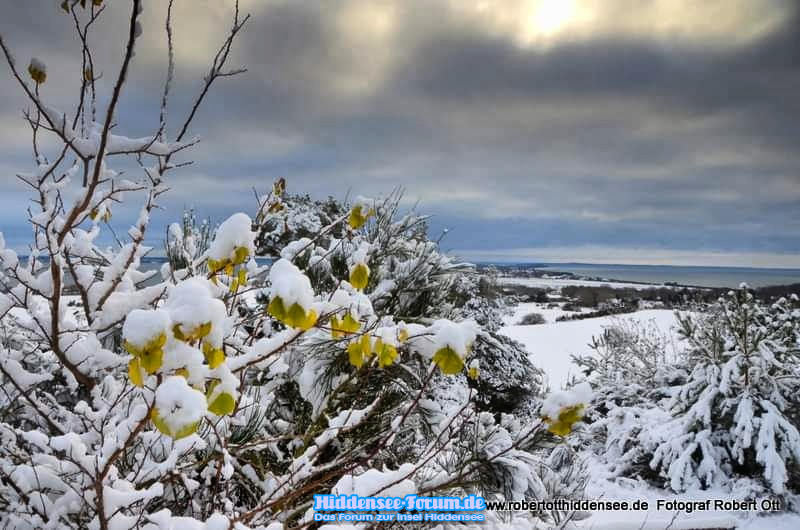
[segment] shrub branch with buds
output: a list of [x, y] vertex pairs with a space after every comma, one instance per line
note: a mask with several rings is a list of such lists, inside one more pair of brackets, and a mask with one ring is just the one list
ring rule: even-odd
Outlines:
[[[543, 466], [552, 438], [535, 415], [509, 412], [535, 410], [539, 376], [519, 347], [495, 335], [496, 311], [479, 297], [469, 269], [443, 256], [426, 236], [421, 217], [396, 216], [399, 195], [383, 201], [359, 198], [347, 208], [331, 203], [312, 218], [321, 221], [296, 238], [288, 219], [298, 211], [286, 197], [283, 178], [256, 203], [254, 216], [236, 212], [213, 230], [208, 223], [198, 227], [191, 214], [167, 230], [167, 263], [158, 271], [142, 271], [148, 225], [172, 171], [189, 163], [176, 161], [199, 143], [188, 133], [214, 82], [246, 71], [227, 67], [232, 45], [249, 19], [234, 2], [233, 22], [185, 118], [168, 129], [167, 113], [174, 68], [172, 0], [166, 9], [167, 71], [154, 133], [144, 138], [126, 138], [115, 119], [143, 28], [141, 0], [132, 0], [120, 66], [104, 109], [98, 109], [98, 68], [88, 41], [107, 8], [104, 2], [68, 0], [60, 4], [78, 36], [82, 56], [80, 93], [72, 112], [55, 111], [47, 102], [47, 67], [36, 58], [21, 72], [2, 36], [0, 45], [13, 74], [34, 110], [25, 114], [32, 131], [35, 172], [18, 177], [31, 188], [36, 207], [28, 212], [35, 236], [26, 260], [0, 242], [0, 520], [14, 528], [170, 529], [193, 528], [209, 530], [308, 526], [313, 523], [312, 498], [319, 493], [378, 495], [429, 494], [542, 497], [557, 480]], [[124, 194], [143, 196], [140, 214], [116, 249], [100, 248], [99, 238]], [[571, 400], [569, 418], [555, 410], [560, 427], [548, 426], [552, 432], [565, 436], [584, 409]], [[515, 395], [492, 413], [492, 401], [477, 396], [514, 388]], [[123, 179], [111, 165], [128, 160], [140, 169], [139, 179]], [[59, 148], [45, 153], [43, 134], [57, 139]], [[269, 250], [274, 260], [257, 260]]]

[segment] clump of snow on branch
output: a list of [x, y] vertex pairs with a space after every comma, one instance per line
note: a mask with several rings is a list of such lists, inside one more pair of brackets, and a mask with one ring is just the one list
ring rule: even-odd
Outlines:
[[589, 383], [584, 382], [576, 385], [568, 389], [551, 392], [543, 402], [541, 408], [541, 414], [550, 417], [557, 417], [562, 410], [568, 408], [578, 406], [584, 406], [590, 402], [592, 398], [592, 390]]

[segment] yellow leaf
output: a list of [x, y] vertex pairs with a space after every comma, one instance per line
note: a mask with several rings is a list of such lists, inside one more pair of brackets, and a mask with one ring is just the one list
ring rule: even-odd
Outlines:
[[126, 339], [123, 343], [123, 348], [133, 355], [136, 356], [140, 356], [142, 353], [142, 348], [140, 348], [135, 345]]
[[188, 436], [196, 432], [199, 426], [200, 422], [199, 421], [194, 423], [190, 424], [175, 431], [173, 438], [176, 439], [180, 439]]
[[31, 77], [37, 85], [45, 83], [47, 76], [46, 72], [42, 69], [38, 68], [33, 64], [29, 64], [28, 71]]
[[356, 341], [348, 345], [347, 350], [349, 357], [349, 361], [354, 367], [359, 368], [363, 365], [365, 358], [360, 342]]
[[199, 326], [192, 331], [191, 336], [196, 339], [200, 339], [206, 336], [211, 332], [212, 328], [212, 322], [210, 321], [205, 323], [204, 323]]
[[408, 329], [403, 328], [399, 330], [398, 335], [398, 339], [400, 342], [404, 342], [408, 340], [409, 334], [407, 330]]
[[342, 322], [342, 327], [343, 331], [350, 333], [354, 333], [358, 331], [362, 324], [349, 313], [347, 313], [344, 318]]
[[234, 252], [234, 256], [233, 263], [238, 265], [243, 263], [247, 261], [250, 254], [250, 250], [246, 247], [237, 247]]
[[361, 336], [360, 343], [361, 349], [364, 356], [370, 356], [373, 352], [371, 343], [371, 339], [369, 335], [365, 334]]
[[369, 278], [369, 269], [365, 263], [359, 263], [353, 267], [350, 272], [349, 279], [350, 284], [357, 290], [363, 290], [367, 286]]
[[435, 352], [432, 360], [440, 369], [445, 375], [453, 375], [458, 373], [464, 368], [464, 362], [462, 358], [454, 349], [449, 346], [445, 346]]
[[220, 348], [215, 348], [210, 344], [204, 342], [202, 348], [204, 356], [209, 366], [209, 368], [214, 369], [221, 365], [225, 361], [226, 357], [224, 351]]
[[226, 260], [217, 260], [209, 258], [207, 261], [207, 265], [209, 270], [209, 272], [213, 274], [224, 268], [226, 264]]
[[237, 291], [239, 285], [238, 278], [234, 278], [231, 282], [229, 286], [229, 292], [234, 293]]
[[283, 321], [286, 317], [287, 313], [285, 306], [281, 297], [275, 296], [270, 302], [267, 309], [268, 313], [279, 320]]
[[124, 340], [123, 347], [132, 354], [136, 356], [142, 355], [147, 350], [153, 350], [162, 348], [166, 342], [166, 334], [162, 332], [150, 340], [143, 346], [136, 345], [127, 340]]
[[352, 365], [357, 368], [361, 367], [366, 359], [373, 353], [372, 341], [370, 336], [367, 334], [363, 334], [360, 339], [349, 344], [347, 349], [349, 356], [349, 360]]
[[237, 279], [240, 286], [245, 285], [247, 282], [247, 271], [243, 268], [238, 269]]
[[285, 322], [289, 325], [293, 327], [301, 327], [306, 317], [306, 310], [302, 306], [297, 303], [295, 303], [288, 309]]
[[307, 311], [297, 303], [294, 303], [289, 309], [285, 320], [284, 321], [287, 325], [304, 331], [310, 329], [316, 322], [317, 318], [317, 314], [312, 310]]
[[175, 430], [171, 429], [167, 423], [160, 415], [157, 408], [153, 407], [151, 414], [151, 419], [158, 430], [162, 433], [175, 439], [180, 439], [190, 435], [197, 431], [200, 422], [195, 422]]
[[315, 311], [309, 310], [306, 314], [305, 318], [302, 324], [299, 328], [303, 330], [307, 330], [311, 328], [316, 324], [318, 317]]
[[230, 414], [234, 411], [236, 403], [232, 395], [222, 391], [208, 406], [208, 410], [218, 416], [222, 416]]
[[301, 305], [295, 303], [287, 310], [283, 301], [280, 297], [276, 296], [271, 300], [267, 310], [269, 314], [286, 324], [287, 326], [303, 330], [307, 330], [313, 327], [317, 320], [318, 316], [315, 311], [311, 310], [306, 311]]
[[365, 224], [369, 218], [375, 214], [375, 210], [371, 208], [364, 213], [362, 205], [355, 205], [351, 210], [348, 218], [348, 222], [350, 226], [353, 230], [357, 230]]
[[226, 259], [217, 260], [209, 258], [207, 261], [207, 265], [210, 273], [215, 274], [223, 270], [226, 274], [231, 275], [233, 271], [233, 264], [230, 260]]
[[398, 355], [398, 352], [396, 347], [392, 345], [383, 343], [380, 339], [376, 343], [375, 349], [377, 356], [379, 366], [382, 368], [389, 366], [394, 363]]
[[173, 325], [173, 336], [178, 340], [185, 342], [192, 342], [203, 338], [211, 332], [212, 328], [212, 323], [210, 321], [199, 325], [188, 332], [184, 332], [180, 323]]
[[341, 322], [338, 317], [334, 315], [330, 320], [332, 338], [336, 339], [337, 338], [341, 338], [344, 334], [341, 328]]
[[186, 342], [187, 338], [182, 331], [181, 328], [180, 324], [174, 324], [172, 329], [174, 338], [180, 341]]
[[563, 408], [559, 412], [558, 418], [554, 420], [553, 418], [543, 417], [543, 420], [548, 423], [547, 429], [552, 433], [561, 436], [566, 436], [572, 431], [573, 425], [583, 418], [584, 405], [582, 404], [572, 406]]
[[128, 368], [129, 378], [132, 384], [140, 388], [144, 386], [144, 374], [140, 362], [138, 358], [134, 357], [128, 364]]
[[166, 334], [162, 332], [155, 338], [149, 342], [146, 346], [146, 348], [159, 349], [163, 347], [166, 344], [167, 338]]
[[154, 374], [163, 365], [163, 349], [150, 349], [143, 351], [142, 355], [139, 357], [142, 368], [149, 374]]
[[358, 205], [352, 208], [349, 215], [348, 222], [352, 229], [356, 230], [362, 226], [366, 223], [367, 219], [362, 213], [362, 206]]
[[331, 318], [331, 329], [333, 338], [340, 338], [346, 335], [352, 334], [358, 331], [361, 326], [360, 322], [353, 317], [350, 313], [347, 313], [343, 319], [339, 319], [336, 315]]
[[479, 377], [479, 368], [477, 367], [471, 367], [470, 369], [469, 367], [467, 374], [470, 379], [477, 380]]

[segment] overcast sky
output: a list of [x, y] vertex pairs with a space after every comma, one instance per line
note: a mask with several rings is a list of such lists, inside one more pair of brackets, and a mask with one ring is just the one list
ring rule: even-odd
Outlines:
[[[253, 211], [252, 186], [265, 191], [276, 177], [286, 176], [290, 191], [316, 196], [377, 195], [404, 186], [408, 203], [431, 215], [433, 235], [448, 227], [444, 247], [470, 259], [702, 264], [800, 267], [800, 2], [793, 0], [330, 0], [323, 1], [255, 0], [241, 4], [254, 17], [237, 44], [231, 64], [247, 66], [249, 72], [216, 86], [194, 127], [203, 144], [192, 153], [194, 164], [170, 176], [171, 194], [157, 215], [150, 243], [159, 247], [165, 224], [178, 218], [180, 206], [192, 206], [217, 221], [236, 211]], [[74, 68], [81, 55], [57, 0], [5, 1], [0, 9], [0, 30], [21, 62], [35, 55], [49, 65], [43, 97], [57, 107], [67, 107], [78, 87]], [[24, 223], [27, 193], [14, 174], [31, 170], [30, 138], [20, 112], [26, 100], [0, 64], [0, 227], [10, 244], [23, 249], [31, 231]], [[174, 115], [183, 113], [229, 23], [232, 0], [177, 0], [177, 86]], [[158, 98], [165, 71], [163, 19], [166, 1], [146, 0], [143, 35], [119, 115], [118, 135], [141, 136], [153, 130], [158, 120]], [[106, 91], [119, 66], [129, 2], [112, 0], [94, 38]], [[115, 210], [115, 222], [131, 221], [139, 206]]]

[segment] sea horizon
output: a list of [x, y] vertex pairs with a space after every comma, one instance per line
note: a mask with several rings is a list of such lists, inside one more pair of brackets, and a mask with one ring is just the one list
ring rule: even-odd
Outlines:
[[614, 280], [658, 284], [674, 283], [685, 285], [708, 287], [733, 288], [745, 283], [752, 287], [762, 287], [800, 283], [800, 269], [794, 268], [770, 267], [688, 265], [611, 264], [605, 263], [573, 262], [492, 262], [483, 261], [474, 263], [477, 265], [503, 267], [523, 267], [575, 274], [581, 276], [601, 278], [607, 280]]
[[[800, 268], [728, 266], [689, 265], [637, 264], [613, 264], [569, 261], [565, 262], [511, 261], [468, 261], [477, 266], [494, 266], [500, 268], [510, 268], [547, 269], [555, 273], [570, 273], [578, 276], [625, 282], [643, 283], [659, 285], [673, 283], [681, 285], [717, 288], [734, 288], [743, 283], [755, 288], [800, 283]], [[164, 256], [145, 256], [140, 259], [144, 270], [154, 269], [168, 259]], [[268, 263], [272, 258], [257, 257], [258, 262]], [[20, 256], [21, 261], [28, 256]]]

